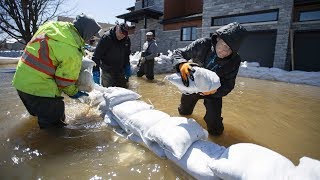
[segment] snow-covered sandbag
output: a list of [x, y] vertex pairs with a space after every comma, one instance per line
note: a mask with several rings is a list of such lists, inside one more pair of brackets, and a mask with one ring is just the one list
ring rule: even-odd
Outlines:
[[82, 61], [81, 71], [80, 72], [79, 77], [76, 83], [77, 86], [80, 91], [84, 91], [89, 92], [93, 90], [94, 88], [94, 84], [92, 72], [93, 66], [97, 65], [95, 63], [95, 62], [85, 57], [84, 57]]
[[320, 178], [320, 161], [307, 157], [302, 157], [301, 159], [300, 157], [300, 162], [298, 166], [297, 165], [293, 172], [292, 174], [291, 174], [289, 179], [292, 180], [302, 180], [300, 179], [309, 180], [319, 180]]
[[179, 159], [184, 155], [193, 142], [202, 139], [206, 140], [208, 137], [208, 132], [199, 125], [194, 119], [182, 117], [170, 117], [164, 121], [161, 121], [152, 127], [148, 130], [145, 136], [148, 140], [157, 142], [162, 148], [170, 152]]
[[161, 120], [166, 119], [167, 119], [171, 116], [161, 111], [152, 109], [150, 110], [146, 110], [140, 111], [128, 117], [128, 119], [125, 123], [125, 125], [129, 132], [131, 132], [136, 135], [140, 136], [145, 142], [147, 144], [152, 142], [145, 141], [145, 133], [153, 126]]
[[220, 83], [220, 79], [216, 73], [207, 69], [199, 67], [193, 67], [195, 71], [193, 74], [194, 78], [193, 82], [189, 77], [189, 86], [187, 87], [183, 84], [182, 79], [179, 73], [175, 73], [167, 76], [164, 78], [166, 79], [178, 88], [182, 93], [187, 94], [198, 93], [203, 92], [207, 92], [218, 89], [221, 85]]
[[125, 122], [128, 120], [129, 116], [135, 113], [142, 111], [142, 110], [153, 109], [153, 106], [148, 104], [143, 101], [138, 100], [134, 100], [132, 101], [126, 101], [117, 105], [112, 108], [112, 112], [116, 117], [115, 119], [122, 129], [123, 129], [128, 132], [128, 130], [125, 125]]
[[247, 143], [241, 143], [230, 146], [222, 155], [219, 160], [212, 160], [209, 165], [209, 166], [216, 175], [223, 179], [231, 179], [253, 180], [260, 179], [258, 180], [281, 179], [288, 179], [289, 172], [291, 172], [295, 167], [293, 163], [288, 159], [280, 154], [276, 152], [261, 146], [255, 144]]
[[116, 105], [117, 105], [126, 101], [135, 100], [139, 99], [142, 96], [131, 90], [119, 87], [108, 87], [104, 94], [104, 98], [105, 98], [108, 105], [110, 109]]
[[198, 140], [191, 145], [188, 150], [185, 154], [180, 160], [174, 156], [171, 152], [167, 151], [165, 151], [167, 158], [174, 162], [176, 164], [195, 178], [197, 179], [204, 180], [212, 180], [219, 179], [212, 171], [208, 166], [208, 165], [211, 161], [219, 158], [221, 154], [225, 151], [226, 148], [212, 142], [202, 140]]
[[138, 136], [134, 134], [130, 134], [129, 136], [128, 134], [128, 139], [130, 139], [130, 140], [135, 142], [149, 149], [150, 150], [159, 157], [163, 159], [166, 159], [166, 155], [165, 154], [164, 149], [161, 148], [157, 143], [153, 142], [149, 143], [150, 144], [145, 144], [141, 137]]

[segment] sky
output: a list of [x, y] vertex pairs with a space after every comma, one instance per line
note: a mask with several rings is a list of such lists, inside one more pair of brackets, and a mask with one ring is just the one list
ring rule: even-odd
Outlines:
[[73, 12], [68, 16], [73, 18], [77, 15], [81, 13], [84, 13], [93, 16], [96, 21], [106, 23], [114, 24], [117, 19], [119, 22], [123, 22], [123, 19], [119, 19], [115, 17], [117, 16], [128, 12], [130, 11], [126, 10], [126, 9], [135, 5], [135, 0], [67, 0], [65, 6], [62, 8], [65, 10], [69, 10], [73, 8], [74, 8]]

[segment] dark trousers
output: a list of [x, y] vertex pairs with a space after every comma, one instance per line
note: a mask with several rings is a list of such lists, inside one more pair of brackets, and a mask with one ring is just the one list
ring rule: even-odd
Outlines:
[[128, 82], [125, 76], [124, 72], [111, 72], [103, 70], [102, 69], [101, 82], [101, 83], [103, 87], [114, 87], [112, 86], [127, 88], [128, 86], [127, 82]]
[[204, 117], [204, 119], [207, 125], [208, 132], [213, 135], [219, 135], [223, 132], [224, 128], [222, 121], [224, 119], [221, 117], [222, 103], [222, 98], [205, 98], [205, 96], [202, 96], [198, 94], [192, 94], [188, 95], [182, 94], [181, 101], [181, 103], [178, 109], [179, 113], [182, 115], [191, 115], [198, 100], [200, 99], [204, 99], [204, 105], [206, 109], [206, 113]]
[[140, 64], [139, 70], [137, 72], [137, 76], [139, 77], [143, 77], [141, 76], [146, 75], [147, 79], [152, 80], [154, 79], [154, 60], [146, 60], [145, 62]]
[[64, 121], [65, 121], [65, 108], [63, 100], [63, 97], [54, 97], [56, 98], [44, 97], [34, 96], [17, 90], [19, 96], [27, 110], [31, 115], [39, 117], [38, 118], [38, 124], [41, 129], [48, 128], [60, 128], [66, 125]]

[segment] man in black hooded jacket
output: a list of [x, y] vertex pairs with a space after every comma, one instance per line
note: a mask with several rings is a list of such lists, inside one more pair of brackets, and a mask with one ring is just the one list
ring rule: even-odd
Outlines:
[[129, 56], [131, 52], [130, 48], [131, 44], [130, 39], [128, 35], [129, 26], [125, 23], [121, 23], [112, 28], [103, 35], [98, 44], [93, 55], [92, 59], [96, 64], [93, 70], [94, 75], [99, 74], [96, 76], [100, 77], [100, 73], [99, 66], [102, 71], [101, 78], [101, 82], [102, 86], [107, 87], [115, 86], [127, 88], [127, 81], [125, 77], [125, 70], [124, 72], [126, 66], [130, 66], [129, 60]]
[[178, 110], [181, 115], [191, 115], [196, 104], [199, 99], [204, 99], [204, 104], [206, 108], [206, 112], [204, 119], [207, 125], [207, 129], [210, 134], [216, 136], [223, 134], [224, 127], [222, 122], [223, 118], [221, 117], [222, 103], [222, 97], [225, 96], [233, 90], [235, 83], [241, 60], [237, 52], [239, 49], [241, 43], [247, 32], [243, 26], [235, 22], [236, 23], [231, 23], [220, 28], [213, 34], [211, 38], [201, 38], [196, 40], [184, 48], [175, 50], [173, 53], [173, 61], [175, 69], [180, 73], [185, 86], [189, 86], [189, 79], [192, 80], [192, 66], [200, 66], [215, 72], [220, 78], [221, 87], [216, 90], [209, 92], [204, 92], [197, 94], [192, 94], [188, 95], [182, 94], [180, 106], [179, 106]]

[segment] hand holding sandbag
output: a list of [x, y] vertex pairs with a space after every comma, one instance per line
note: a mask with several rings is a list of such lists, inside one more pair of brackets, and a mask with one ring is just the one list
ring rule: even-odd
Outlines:
[[220, 79], [216, 73], [207, 69], [199, 67], [193, 67], [194, 71], [192, 75], [193, 75], [194, 80], [189, 82], [189, 86], [185, 86], [184, 82], [182, 78], [181, 74], [177, 73], [172, 74], [167, 76], [166, 77], [167, 80], [178, 88], [182, 93], [186, 94], [201, 93], [205, 95], [215, 93], [215, 90], [219, 88], [221, 86], [220, 81]]
[[193, 73], [196, 71], [193, 69], [193, 66], [199, 66], [195, 63], [183, 63], [179, 65], [180, 72], [180, 76], [181, 74], [183, 84], [187, 87], [189, 86], [189, 82], [188, 77], [193, 81], [194, 81]]

